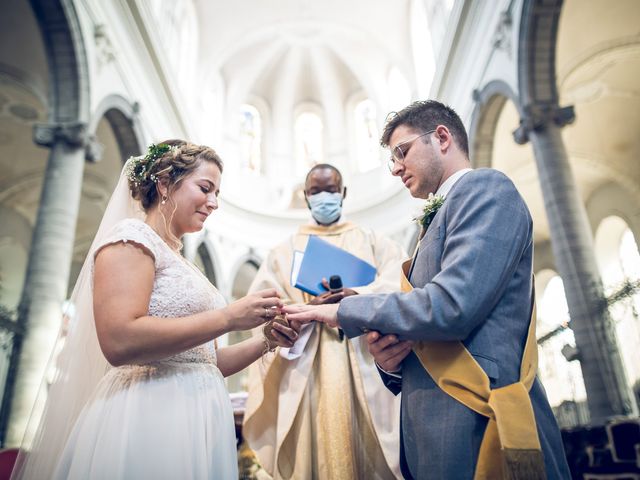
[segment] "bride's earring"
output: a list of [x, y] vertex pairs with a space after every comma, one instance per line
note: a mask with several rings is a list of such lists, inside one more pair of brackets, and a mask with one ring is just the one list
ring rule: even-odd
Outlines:
[[162, 199], [161, 204], [164, 205], [166, 204], [167, 196], [163, 196]]

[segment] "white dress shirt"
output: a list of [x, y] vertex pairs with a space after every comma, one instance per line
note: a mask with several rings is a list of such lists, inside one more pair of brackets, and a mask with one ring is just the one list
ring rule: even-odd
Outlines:
[[457, 171], [449, 177], [442, 183], [438, 189], [435, 194], [436, 196], [440, 195], [446, 197], [449, 192], [458, 180], [464, 176], [468, 172], [472, 171], [472, 168], [465, 168]]

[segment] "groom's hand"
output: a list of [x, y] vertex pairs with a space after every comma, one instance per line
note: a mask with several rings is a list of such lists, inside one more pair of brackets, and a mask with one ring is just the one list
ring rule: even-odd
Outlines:
[[318, 321], [326, 324], [332, 327], [339, 327], [337, 315], [339, 304], [326, 304], [324, 305], [290, 305], [286, 306], [281, 310], [287, 314], [288, 321], [295, 321], [304, 324], [313, 321]]
[[395, 373], [400, 371], [401, 364], [404, 359], [410, 352], [414, 343], [410, 341], [400, 341], [396, 335], [382, 335], [376, 331], [372, 331], [367, 334], [368, 349], [371, 354], [380, 368], [389, 373]]

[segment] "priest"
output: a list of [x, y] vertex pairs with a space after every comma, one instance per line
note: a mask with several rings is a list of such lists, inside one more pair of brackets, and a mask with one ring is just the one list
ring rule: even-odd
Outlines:
[[[352, 478], [385, 479], [401, 478], [399, 466], [399, 412], [400, 400], [384, 387], [372, 357], [368, 352], [365, 336], [350, 341], [337, 329], [317, 323], [304, 326], [294, 347], [282, 350], [253, 365], [249, 377], [249, 391], [242, 434], [257, 456], [260, 464], [274, 479], [321, 479]], [[343, 185], [341, 173], [331, 164], [318, 164], [308, 172], [305, 183], [305, 197], [311, 216], [309, 224], [301, 225], [296, 234], [272, 250], [261, 266], [249, 292], [276, 287], [285, 302], [322, 304], [339, 302], [343, 297], [364, 293], [379, 293], [397, 291], [400, 285], [400, 265], [406, 254], [395, 242], [346, 220], [342, 214], [342, 206], [347, 190]], [[371, 264], [377, 269], [375, 280], [368, 285], [329, 292], [313, 297], [290, 285], [294, 251], [304, 251], [310, 235], [315, 235]]]

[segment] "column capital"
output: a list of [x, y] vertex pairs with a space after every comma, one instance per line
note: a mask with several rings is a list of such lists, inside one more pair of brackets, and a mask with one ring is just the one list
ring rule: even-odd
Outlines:
[[34, 143], [40, 146], [50, 148], [59, 143], [64, 143], [71, 147], [84, 148], [86, 160], [93, 163], [100, 160], [104, 149], [93, 134], [89, 134], [89, 128], [87, 123], [83, 122], [58, 122], [60, 123], [37, 124], [33, 126], [33, 137]]
[[36, 124], [33, 128], [33, 137], [34, 141], [37, 145], [50, 148], [56, 143], [63, 142], [71, 146], [80, 147], [86, 145], [88, 126], [85, 122], [60, 122], [58, 123]]
[[560, 107], [559, 105], [539, 104], [528, 104], [521, 109], [523, 113], [520, 120], [520, 126], [513, 132], [513, 136], [516, 143], [521, 144], [526, 144], [529, 140], [529, 136], [532, 131], [540, 131], [551, 125], [562, 127], [572, 123], [575, 119], [575, 112], [573, 106]]

